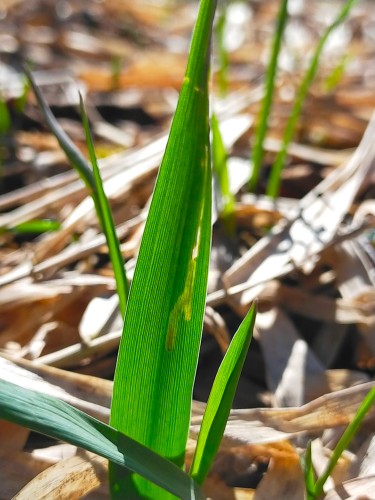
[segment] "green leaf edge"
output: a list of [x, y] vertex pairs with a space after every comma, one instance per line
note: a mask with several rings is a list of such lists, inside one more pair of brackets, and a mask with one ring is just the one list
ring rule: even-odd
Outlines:
[[[154, 418], [153, 408], [163, 408], [167, 406], [153, 397], [147, 403], [148, 415], [153, 415], [154, 425], [139, 426], [139, 433], [135, 423], [125, 421], [122, 416], [124, 386], [123, 380], [129, 372], [121, 373], [116, 368], [116, 373], [110, 420], [112, 425], [132, 435], [141, 435], [140, 441], [146, 440], [148, 444], [161, 439], [165, 444], [164, 451], [171, 440], [165, 433], [172, 435], [180, 434], [170, 452], [162, 451], [182, 467], [189, 428], [192, 391], [202, 329], [207, 282], [209, 253], [211, 238], [211, 169], [209, 143], [207, 79], [209, 72], [210, 43], [212, 32], [212, 22], [216, 5], [216, 0], [202, 0], [194, 32], [185, 76], [173, 121], [165, 154], [159, 172], [140, 249], [126, 313], [124, 330], [119, 350], [118, 365], [129, 367], [124, 352], [131, 353], [135, 351], [125, 349], [125, 343], [141, 333], [140, 337], [132, 343], [137, 343], [136, 352], [141, 353], [140, 343], [147, 339], [148, 351], [159, 352], [154, 362], [155, 367], [170, 365], [181, 380], [181, 363], [188, 365], [181, 398], [178, 394], [172, 400], [171, 411], [164, 416]], [[144, 328], [128, 327], [133, 318], [145, 312], [137, 312], [133, 303], [139, 305], [145, 294], [145, 289], [150, 294], [146, 283], [140, 278], [166, 274], [150, 264], [150, 255], [164, 255], [160, 247], [152, 254], [152, 248], [155, 243], [155, 227], [162, 224], [157, 216], [161, 213], [170, 218], [171, 214], [170, 208], [166, 212], [165, 205], [169, 203], [172, 187], [178, 184], [180, 193], [183, 178], [177, 170], [181, 157], [185, 164], [184, 176], [190, 180], [185, 190], [190, 189], [195, 202], [194, 211], [184, 203], [183, 221], [190, 234], [182, 234], [180, 225], [179, 240], [171, 272], [167, 274], [176, 292], [170, 294], [164, 302], [169, 310], [165, 320], [159, 322], [163, 325], [152, 338], [145, 336]], [[159, 498], [156, 489], [151, 492], [145, 481], [136, 477], [123, 479], [114, 466], [110, 468], [111, 493], [115, 499], [126, 488], [127, 495], [143, 493], [154, 499]], [[198, 184], [192, 173], [192, 160], [205, 173]], [[189, 249], [181, 245], [181, 237], [190, 244], [191, 234], [196, 229], [194, 241]], [[186, 129], [192, 136], [190, 143], [191, 152], [189, 157], [186, 150], [187, 140]], [[178, 431], [172, 434], [173, 419], [177, 414], [180, 418], [175, 427]], [[199, 227], [192, 227], [191, 220], [199, 216]], [[148, 389], [154, 384], [155, 377], [147, 377]], [[146, 312], [155, 311], [155, 303], [151, 302]], [[142, 359], [138, 364], [138, 369], [149, 365]], [[170, 169], [177, 173], [171, 182], [169, 176]], [[187, 197], [179, 195], [177, 207]], [[183, 329], [191, 321], [189, 334]], [[145, 413], [137, 408], [135, 415], [140, 414], [142, 418]], [[158, 422], [162, 422], [162, 432], [157, 431]], [[161, 381], [157, 378], [158, 387], [164, 387]], [[186, 116], [194, 119], [186, 124]], [[196, 127], [204, 131], [204, 135], [196, 131]], [[202, 200], [201, 206], [197, 207], [197, 199]], [[166, 377], [172, 378], [165, 369]], [[178, 262], [176, 256], [178, 250], [179, 256]], [[182, 330], [176, 332], [176, 326]], [[185, 346], [189, 343], [189, 351]], [[155, 291], [160, 296], [160, 290]], [[125, 430], [126, 425], [131, 430]], [[187, 405], [187, 392], [189, 401]]]
[[304, 473], [305, 485], [307, 500], [314, 500], [314, 495], [315, 481], [312, 460], [311, 445], [311, 441], [309, 441], [306, 450], [305, 455], [301, 459], [302, 469]]
[[175, 465], [134, 440], [68, 404], [53, 397], [30, 390], [4, 380], [0, 380], [0, 418], [26, 427], [32, 430], [83, 448], [106, 458], [116, 464], [138, 473], [159, 486], [185, 500], [201, 500], [205, 498], [198, 485], [185, 473]]
[[101, 176], [97, 160], [87, 115], [81, 93], [79, 95], [81, 116], [86, 138], [87, 145], [93, 170], [94, 181], [95, 185], [97, 202], [101, 214], [99, 218], [106, 238], [110, 257], [115, 276], [117, 292], [119, 297], [119, 305], [122, 316], [124, 316], [129, 292], [129, 286], [126, 274], [124, 260], [121, 251], [120, 243], [118, 238], [110, 205], [105, 193]]
[[347, 449], [350, 443], [358, 431], [366, 415], [375, 402], [375, 387], [373, 387], [367, 394], [357, 411], [351, 423], [347, 427], [333, 451], [326, 467], [322, 474], [318, 478], [314, 487], [314, 499], [319, 497], [323, 492], [324, 486], [328, 478], [331, 474], [338, 461], [345, 449]]
[[216, 375], [209, 397], [203, 418], [191, 467], [190, 474], [198, 484], [202, 484], [207, 475], [218, 450], [225, 428], [228, 419], [240, 376], [245, 360], [252, 337], [253, 328], [255, 323], [256, 313], [256, 304], [254, 303], [239, 327], [233, 338]]

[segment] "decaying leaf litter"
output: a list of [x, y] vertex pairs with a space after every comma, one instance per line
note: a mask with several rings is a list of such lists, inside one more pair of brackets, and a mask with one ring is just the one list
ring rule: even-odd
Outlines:
[[[228, 234], [216, 211], [205, 325], [191, 425], [191, 451], [201, 417], [212, 380], [231, 336], [253, 299], [259, 300], [256, 334], [249, 352], [235, 402], [220, 452], [205, 488], [210, 498], [303, 498], [304, 486], [300, 458], [311, 438], [313, 466], [320, 472], [344, 429], [373, 383], [375, 338], [374, 331], [373, 167], [374, 163], [373, 32], [375, 12], [372, 2], [360, 1], [345, 24], [332, 37], [307, 100], [283, 176], [281, 196], [273, 203], [262, 195], [295, 91], [315, 42], [332, 17], [336, 2], [293, 2], [280, 61], [280, 68], [259, 193], [248, 194], [250, 148], [262, 94], [262, 82], [277, 10], [277, 1], [232, 3], [228, 11], [229, 88], [226, 97], [219, 97], [214, 70], [212, 100], [228, 150], [231, 187], [236, 193], [235, 234]], [[1, 25], [1, 97], [10, 112], [10, 127], [2, 128], [1, 257], [0, 295], [1, 319], [1, 378], [54, 395], [104, 421], [108, 421], [114, 367], [121, 326], [113, 276], [104, 239], [99, 230], [91, 199], [48, 131], [32, 94], [26, 91], [26, 105], [21, 104], [25, 84], [20, 62], [29, 61], [40, 89], [62, 126], [86, 155], [84, 136], [77, 111], [78, 89], [83, 93], [95, 136], [95, 143], [107, 194], [110, 199], [128, 273], [131, 278], [158, 165], [163, 152], [183, 73], [196, 6], [189, 4], [159, 4], [116, 2], [27, 2], [10, 0], [4, 4]], [[107, 498], [106, 464], [69, 445], [53, 442], [1, 421], [1, 498], [10, 498], [24, 488], [17, 498], [52, 497], [74, 475], [74, 489], [61, 490], [65, 498]], [[349, 451], [345, 452], [327, 486], [326, 498], [373, 497], [374, 485], [373, 411], [371, 412]], [[60, 230], [39, 235], [22, 234], [16, 226], [37, 219], [55, 220]]]

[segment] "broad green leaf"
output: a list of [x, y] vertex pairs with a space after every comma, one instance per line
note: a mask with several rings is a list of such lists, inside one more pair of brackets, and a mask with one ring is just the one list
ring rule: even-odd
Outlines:
[[253, 305], [235, 334], [220, 366], [214, 381], [209, 397], [203, 418], [191, 467], [190, 474], [198, 484], [203, 484], [215, 457], [223, 435], [235, 394], [240, 376], [250, 343], [252, 336], [256, 313], [255, 305]]
[[190, 477], [174, 465], [132, 439], [103, 423], [78, 410], [66, 403], [50, 396], [26, 389], [6, 381], [0, 379], [0, 418], [25, 426], [32, 430], [67, 442], [98, 454], [121, 466], [143, 475], [156, 484], [170, 492], [186, 500], [204, 499], [204, 495]]
[[[110, 424], [169, 459], [183, 468], [190, 418], [192, 394], [200, 344], [205, 304], [211, 237], [211, 177], [208, 113], [208, 81], [211, 31], [215, 7], [215, 0], [202, 0], [193, 36], [188, 64], [166, 150], [159, 172], [140, 249], [129, 297], [115, 375]], [[124, 477], [115, 467], [111, 467], [110, 479], [113, 498], [171, 498], [156, 491], [153, 485], [134, 475]]]
[[323, 35], [320, 39], [317, 45], [311, 61], [294, 100], [294, 104], [283, 135], [282, 142], [282, 146], [276, 158], [272, 168], [270, 178], [267, 187], [267, 195], [273, 198], [277, 197], [279, 192], [281, 180], [281, 176], [287, 154], [288, 147], [293, 137], [296, 124], [301, 113], [304, 101], [317, 71], [320, 57], [323, 51], [325, 45], [332, 32], [347, 18], [352, 8], [358, 0], [347, 0], [344, 4], [338, 15], [332, 24], [328, 27]]
[[281, 43], [288, 16], [287, 5], [288, 7], [288, 0], [281, 0], [278, 16], [277, 25], [274, 35], [271, 54], [265, 81], [265, 94], [262, 103], [259, 118], [259, 122], [256, 130], [255, 141], [253, 149], [253, 169], [250, 181], [250, 190], [255, 191], [258, 184], [264, 153], [264, 142], [268, 127], [268, 122], [270, 115], [274, 91], [275, 81], [277, 70], [277, 64], [281, 46]]
[[86, 140], [93, 170], [94, 180], [96, 192], [97, 203], [100, 208], [103, 231], [106, 236], [109, 252], [110, 259], [113, 267], [116, 280], [120, 311], [124, 317], [127, 299], [129, 291], [129, 287], [126, 275], [124, 262], [121, 251], [119, 239], [118, 239], [114, 222], [110, 206], [104, 190], [99, 168], [95, 152], [91, 133], [81, 94], [80, 97], [80, 107], [82, 120], [85, 132]]
[[124, 316], [129, 287], [126, 275], [125, 268], [115, 228], [108, 201], [105, 195], [96, 158], [88, 123], [87, 117], [82, 104], [82, 99], [80, 99], [82, 116], [88, 147], [93, 168], [92, 170], [83, 155], [59, 124], [44, 99], [29, 70], [25, 67], [25, 71], [37, 100], [38, 104], [43, 112], [46, 121], [50, 129], [57, 139], [66, 156], [85, 184], [93, 200], [97, 216], [101, 227], [106, 238], [110, 256], [114, 270], [117, 290], [119, 295], [120, 309]]

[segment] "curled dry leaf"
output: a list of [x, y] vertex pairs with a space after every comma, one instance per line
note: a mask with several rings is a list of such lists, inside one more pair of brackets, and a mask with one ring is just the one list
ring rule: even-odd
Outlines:
[[299, 457], [296, 453], [295, 456], [282, 459], [272, 459], [268, 469], [256, 490], [253, 500], [300, 500], [304, 498], [305, 489], [304, 478]]
[[[372, 287], [366, 287], [366, 290], [362, 289], [362, 293], [357, 296], [353, 295], [340, 298], [334, 298], [324, 295], [310, 292], [303, 289], [282, 284], [276, 280], [272, 280], [265, 285], [259, 292], [259, 304], [260, 310], [267, 310], [272, 306], [281, 306], [290, 312], [299, 314], [308, 318], [319, 320], [332, 323], [345, 324], [359, 323], [365, 325], [372, 325], [375, 319], [375, 310], [373, 307], [373, 301], [374, 291]], [[237, 308], [241, 312], [246, 310], [245, 306]]]
[[[375, 475], [375, 436], [373, 435], [368, 438], [364, 444], [357, 453], [356, 474], [359, 477], [364, 477], [368, 476]], [[353, 473], [353, 477], [355, 477]]]
[[[30, 481], [38, 474], [51, 466], [51, 462], [33, 456], [29, 453], [19, 451], [1, 450], [0, 455], [0, 482], [1, 486], [0, 495], [1, 500], [8, 500], [14, 496], [22, 487]], [[33, 497], [38, 499], [38, 496]]]
[[374, 167], [375, 147], [372, 137], [375, 132], [375, 116], [373, 116], [368, 126], [361, 142], [348, 162], [342, 167], [333, 171], [315, 188], [298, 203], [298, 211], [292, 220], [280, 222], [273, 230], [270, 236], [266, 236], [260, 240], [237, 261], [223, 276], [223, 280], [232, 300], [243, 306], [248, 305], [261, 290], [255, 285], [262, 285], [271, 280], [286, 274], [295, 268], [301, 267], [306, 271], [310, 271], [314, 268], [316, 257], [332, 240], [337, 233], [338, 228], [359, 190], [369, 178]]
[[266, 313], [258, 313], [256, 321], [256, 335], [260, 343], [265, 360], [269, 388], [275, 396], [275, 404], [282, 407], [299, 406], [329, 391], [324, 367], [314, 354], [307, 344], [299, 335], [293, 323], [281, 309], [275, 308]]
[[225, 353], [228, 347], [230, 342], [230, 338], [228, 330], [224, 321], [220, 314], [216, 312], [212, 307], [206, 306], [205, 314], [204, 319], [204, 326], [205, 330], [213, 336], [216, 340], [219, 346], [223, 353]]
[[324, 500], [371, 500], [373, 497], [375, 489], [375, 475], [371, 475], [369, 476], [363, 477], [350, 480], [344, 482], [328, 492], [324, 497]]
[[60, 461], [39, 474], [31, 481], [16, 495], [12, 498], [19, 500], [28, 500], [31, 498], [45, 499], [58, 498], [68, 498], [74, 500], [82, 498], [86, 494], [99, 487], [101, 483], [106, 481], [108, 472], [107, 460], [92, 453], [82, 452], [80, 456], [76, 456]]
[[[226, 427], [224, 441], [226, 446], [261, 443], [268, 443], [288, 439], [299, 434], [323, 431], [328, 428], [348, 425], [370, 389], [374, 386], [375, 382], [368, 382], [352, 387], [324, 395], [298, 408], [272, 409], [256, 409], [232, 410]], [[199, 428], [200, 416], [192, 417], [191, 431], [193, 435], [197, 433]], [[375, 410], [373, 407], [368, 414], [367, 419], [373, 418]]]

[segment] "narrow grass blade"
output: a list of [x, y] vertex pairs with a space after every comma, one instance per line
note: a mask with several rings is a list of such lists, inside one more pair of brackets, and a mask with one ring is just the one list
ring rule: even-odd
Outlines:
[[124, 262], [110, 206], [104, 190], [99, 168], [95, 152], [91, 133], [87, 116], [81, 94], [80, 97], [80, 106], [82, 121], [84, 127], [87, 145], [93, 170], [97, 201], [97, 203], [100, 208], [103, 231], [105, 233], [108, 246], [110, 259], [112, 264], [115, 276], [117, 292], [119, 297], [119, 305], [121, 313], [124, 317], [129, 289], [128, 281], [126, 275]]
[[86, 114], [83, 107], [81, 98], [81, 111], [86, 135], [87, 143], [93, 168], [92, 170], [83, 155], [64, 131], [55, 118], [36, 84], [30, 71], [26, 67], [25, 71], [40, 107], [43, 112], [44, 116], [49, 127], [57, 139], [60, 145], [71, 164], [77, 171], [79, 175], [85, 184], [93, 200], [97, 216], [101, 227], [105, 235], [115, 275], [117, 290], [120, 301], [120, 309], [123, 315], [125, 310], [129, 287], [124, 264], [115, 228], [108, 201], [104, 192], [90, 133]]
[[[168, 142], [157, 180], [142, 240], [127, 307], [117, 363], [111, 411], [111, 425], [169, 459], [183, 468], [190, 419], [192, 393], [200, 344], [205, 304], [211, 237], [211, 175], [208, 112], [208, 79], [212, 23], [216, 5], [215, 0], [202, 0], [193, 36], [187, 68]], [[116, 467], [110, 467], [111, 490], [113, 498], [148, 498], [165, 500], [171, 497], [156, 491], [152, 484], [135, 475], [124, 477]]]
[[26, 104], [28, 95], [30, 88], [30, 84], [29, 80], [25, 77], [24, 78], [22, 94], [18, 97], [15, 100], [15, 106], [18, 112], [21, 113], [23, 112]]
[[190, 474], [195, 481], [199, 484], [203, 483], [207, 475], [215, 457], [223, 435], [235, 394], [240, 376], [250, 343], [256, 316], [256, 310], [255, 305], [253, 305], [234, 336], [217, 373], [212, 387], [203, 418], [195, 452], [191, 467]]
[[312, 464], [311, 445], [311, 440], [307, 446], [305, 454], [302, 460], [302, 468], [304, 472], [305, 481], [305, 485], [307, 500], [314, 500], [314, 493], [315, 484], [314, 473]]
[[336, 87], [342, 80], [348, 65], [352, 58], [352, 56], [348, 54], [344, 54], [346, 55], [342, 56], [338, 63], [332, 70], [325, 80], [324, 85], [324, 90], [327, 92], [332, 92]]
[[277, 63], [281, 45], [282, 38], [287, 20], [287, 10], [288, 0], [281, 0], [278, 16], [277, 26], [275, 32], [272, 46], [272, 50], [265, 81], [265, 95], [262, 102], [253, 150], [253, 169], [250, 181], [250, 190], [255, 191], [258, 184], [264, 153], [264, 142], [267, 130], [274, 90], [275, 79], [277, 70]]
[[218, 66], [217, 75], [219, 87], [220, 95], [225, 96], [228, 90], [228, 82], [229, 62], [229, 58], [227, 49], [225, 43], [225, 30], [227, 19], [227, 5], [222, 3], [222, 8], [216, 22], [217, 47], [218, 53]]
[[117, 55], [114, 55], [111, 60], [111, 72], [112, 90], [114, 90], [119, 89], [121, 72], [123, 63], [121, 56]]
[[56, 231], [60, 229], [61, 225], [59, 221], [52, 220], [48, 219], [42, 219], [40, 220], [33, 220], [22, 223], [10, 228], [4, 227], [0, 227], [0, 234], [4, 233], [9, 232], [16, 234], [38, 234], [47, 232], [52, 231]]
[[314, 494], [314, 499], [318, 498], [322, 494], [325, 483], [332, 472], [344, 450], [347, 449], [351, 441], [356, 434], [363, 420], [375, 401], [375, 386], [369, 392], [360, 406], [353, 420], [346, 429], [335, 448], [325, 470], [315, 483]]
[[6, 381], [0, 379], [0, 418], [19, 424], [37, 432], [62, 440], [90, 451], [96, 453], [121, 466], [139, 473], [162, 488], [184, 499], [204, 499], [203, 495], [199, 488], [190, 477], [173, 464], [125, 435], [56, 398], [26, 389]]
[[5, 101], [0, 94], [0, 134], [4, 134], [8, 132], [9, 131], [11, 127], [11, 123], [10, 114], [7, 106]]
[[347, 0], [333, 23], [327, 29], [319, 41], [314, 53], [310, 64], [297, 93], [292, 110], [285, 129], [282, 140], [282, 146], [274, 162], [271, 173], [266, 192], [270, 197], [275, 198], [278, 196], [281, 180], [281, 175], [285, 162], [288, 147], [292, 139], [296, 124], [300, 116], [306, 96], [317, 71], [320, 57], [324, 47], [331, 33], [346, 19], [354, 5], [359, 0]]
[[36, 98], [39, 106], [42, 111], [48, 126], [57, 139], [61, 147], [71, 164], [77, 171], [79, 175], [85, 184], [91, 195], [95, 194], [95, 183], [93, 173], [88, 163], [83, 155], [68, 136], [57, 121], [48, 105], [45, 101], [40, 90], [36, 84], [32, 74], [26, 66], [24, 70], [26, 74]]
[[217, 177], [220, 191], [222, 205], [220, 215], [222, 218], [229, 234], [233, 234], [235, 222], [234, 217], [234, 211], [235, 199], [230, 189], [229, 177], [227, 165], [227, 153], [221, 134], [218, 120], [214, 112], [211, 117], [212, 143], [212, 160], [214, 171]]

